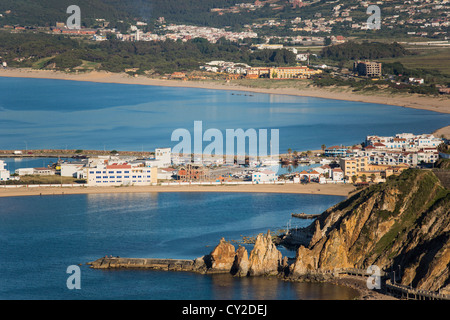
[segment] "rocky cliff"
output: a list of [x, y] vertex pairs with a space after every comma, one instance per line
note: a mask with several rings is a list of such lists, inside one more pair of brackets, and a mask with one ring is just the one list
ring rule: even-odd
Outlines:
[[407, 170], [400, 176], [391, 178], [385, 183], [369, 187], [341, 203], [325, 211], [314, 223], [303, 231], [309, 236], [309, 245], [298, 248], [295, 262], [290, 267], [290, 277], [298, 277], [315, 270], [327, 271], [336, 268], [359, 268], [366, 269], [373, 264], [384, 270], [400, 276], [402, 284], [433, 291], [440, 290], [450, 293], [450, 190], [444, 187], [432, 171], [414, 170]]

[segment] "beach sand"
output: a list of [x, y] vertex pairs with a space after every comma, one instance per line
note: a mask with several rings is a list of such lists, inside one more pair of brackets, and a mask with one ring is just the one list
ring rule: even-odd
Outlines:
[[228, 83], [225, 81], [193, 81], [171, 80], [152, 79], [144, 76], [133, 77], [124, 73], [115, 73], [94, 71], [87, 73], [74, 74], [47, 70], [19, 69], [0, 69], [0, 77], [38, 78], [107, 83], [113, 83], [176, 87], [199, 88], [219, 90], [245, 91], [249, 92], [301, 96], [371, 103], [392, 105], [410, 108], [421, 109], [444, 113], [450, 113], [450, 99], [444, 96], [438, 97], [421, 96], [416, 94], [400, 95], [359, 94], [349, 91], [334, 91], [329, 89], [313, 88], [306, 88], [302, 89], [294, 88], [256, 88], [237, 85], [232, 81]]
[[305, 194], [347, 196], [356, 189], [352, 184], [327, 184], [321, 185], [314, 183], [305, 185], [298, 184], [272, 185], [274, 184], [261, 185], [214, 185], [208, 186], [192, 185], [170, 186], [140, 186], [118, 187], [49, 187], [39, 186], [35, 187], [5, 188], [0, 188], [0, 197], [38, 196], [53, 195], [88, 194], [125, 193], [141, 193], [164, 192], [217, 192], [278, 193]]
[[447, 127], [444, 127], [435, 131], [433, 134], [437, 137], [445, 136], [444, 137], [444, 138], [450, 140], [450, 126], [445, 126]]

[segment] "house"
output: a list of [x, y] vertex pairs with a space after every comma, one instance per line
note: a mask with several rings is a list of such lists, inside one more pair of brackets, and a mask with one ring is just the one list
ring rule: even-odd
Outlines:
[[53, 175], [55, 174], [55, 170], [53, 169], [43, 167], [41, 168], [33, 168], [33, 175], [40, 175], [44, 176], [49, 175]]
[[182, 72], [175, 72], [171, 74], [171, 78], [174, 79], [182, 79], [186, 78], [186, 74]]
[[87, 163], [88, 162], [69, 162], [65, 163], [61, 163], [60, 166], [60, 175], [64, 177], [66, 177], [83, 178], [84, 174], [84, 168]]
[[262, 183], [272, 183], [278, 181], [278, 177], [275, 172], [274, 172], [270, 170], [264, 170], [262, 171], [258, 171], [253, 173], [252, 176], [252, 182], [257, 184]]
[[177, 170], [172, 168], [159, 168], [158, 171], [158, 180], [171, 180], [175, 178], [177, 173]]
[[344, 179], [344, 171], [342, 169], [338, 168], [334, 168], [333, 170], [332, 168], [332, 177], [331, 177], [333, 181], [343, 181]]

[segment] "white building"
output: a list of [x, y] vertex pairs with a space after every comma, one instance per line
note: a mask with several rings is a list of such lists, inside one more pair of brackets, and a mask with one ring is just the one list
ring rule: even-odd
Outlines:
[[5, 181], [10, 179], [10, 174], [9, 170], [6, 169], [6, 163], [4, 161], [0, 160], [0, 181]]
[[157, 168], [143, 167], [133, 167], [128, 164], [124, 164], [120, 165], [101, 165], [94, 167], [88, 168], [87, 175], [87, 182], [88, 186], [106, 186], [137, 185], [135, 186], [150, 185], [153, 183], [157, 183]]
[[163, 168], [168, 167], [172, 165], [171, 152], [171, 148], [158, 148], [160, 149], [155, 149], [155, 159], [150, 160], [145, 164], [152, 167]]
[[278, 181], [278, 177], [275, 172], [268, 170], [264, 170], [262, 171], [258, 171], [253, 173], [252, 176], [252, 182], [255, 183], [259, 184], [260, 183], [272, 183]]
[[20, 175], [18, 176], [33, 175], [34, 173], [34, 168], [20, 168], [16, 170], [15, 169], [15, 174]]
[[73, 177], [78, 179], [83, 178], [85, 172], [84, 168], [86, 164], [85, 162], [70, 162], [66, 163], [61, 163], [60, 166], [60, 175], [64, 177]]
[[172, 180], [176, 178], [177, 170], [172, 168], [160, 168], [158, 169], [157, 170], [158, 174], [157, 172], [158, 181], [161, 180]]

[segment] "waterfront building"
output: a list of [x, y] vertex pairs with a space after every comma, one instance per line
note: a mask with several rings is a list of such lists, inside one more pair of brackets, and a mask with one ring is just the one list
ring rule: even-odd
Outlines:
[[265, 170], [261, 171], [258, 171], [253, 173], [252, 176], [252, 182], [255, 183], [259, 184], [260, 183], [272, 183], [278, 181], [278, 177], [275, 172], [274, 172], [270, 170]]
[[369, 157], [365, 156], [361, 157], [343, 158], [340, 159], [340, 167], [343, 171], [344, 172], [344, 176], [351, 177], [355, 174], [356, 176], [359, 171], [365, 171], [367, 168], [369, 160]]
[[172, 165], [172, 161], [171, 148], [157, 148], [159, 149], [155, 149], [155, 158], [147, 161], [145, 163], [146, 166], [161, 168], [163, 168], [168, 167]]
[[6, 163], [2, 160], [0, 160], [0, 181], [5, 181], [10, 179], [10, 174], [9, 170], [6, 169]]
[[139, 186], [150, 185], [153, 183], [157, 183], [157, 167], [134, 167], [129, 164], [113, 164], [111, 165], [100, 165], [88, 168], [87, 173], [87, 182], [88, 186], [134, 186], [132, 185]]
[[64, 177], [73, 177], [78, 179], [82, 179], [85, 178], [85, 172], [84, 168], [87, 164], [87, 162], [85, 161], [78, 161], [74, 162], [68, 162], [62, 163], [59, 165], [60, 169], [60, 175]]

